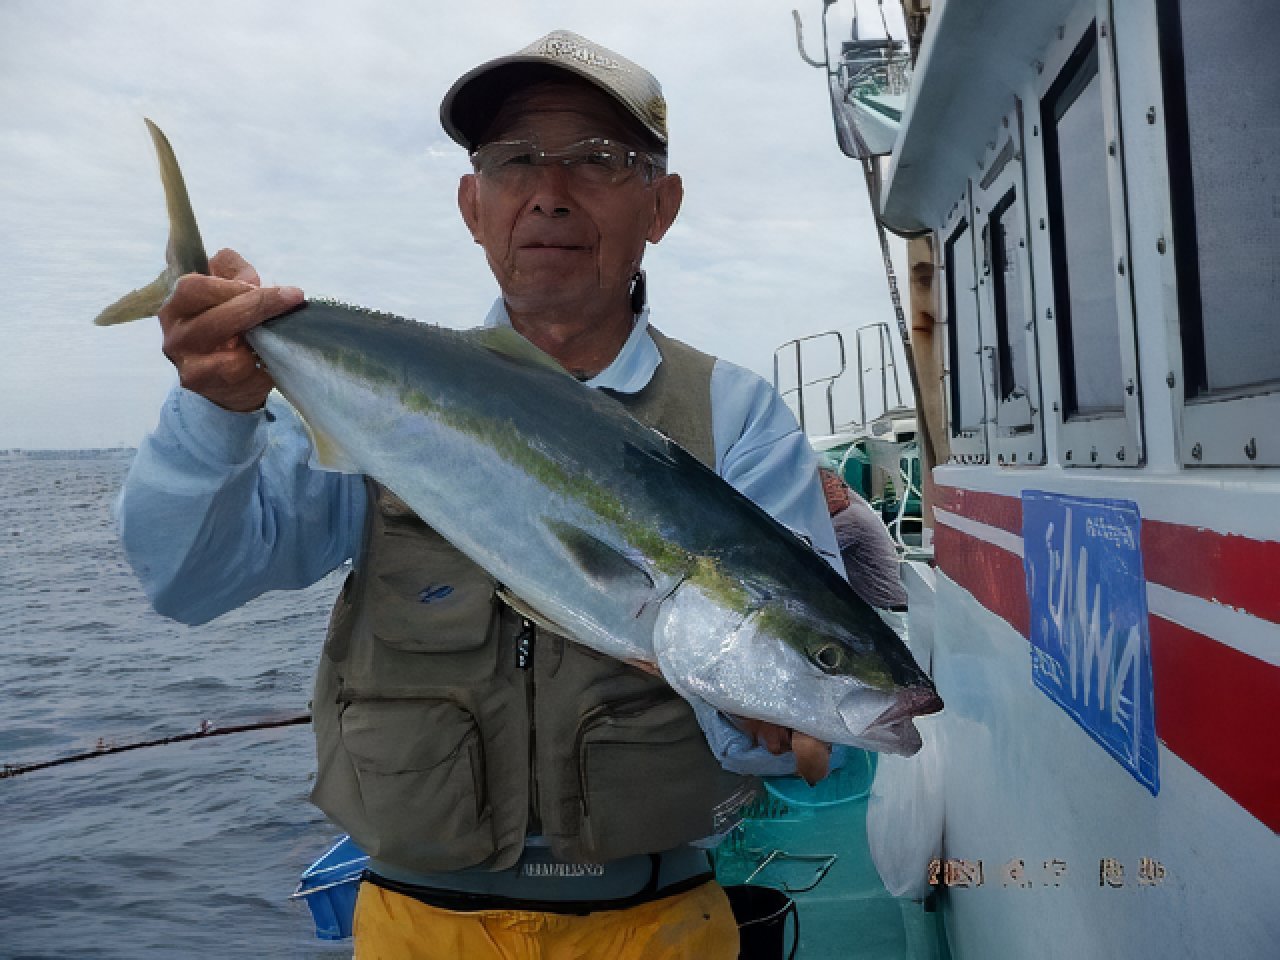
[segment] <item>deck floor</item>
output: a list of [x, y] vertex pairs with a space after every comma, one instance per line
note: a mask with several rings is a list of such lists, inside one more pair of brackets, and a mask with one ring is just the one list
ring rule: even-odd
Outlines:
[[[791, 891], [798, 906], [800, 941], [795, 960], [948, 960], [937, 913], [926, 912], [917, 902], [895, 898], [884, 888], [870, 855], [865, 830], [867, 802], [866, 797], [826, 807], [796, 808], [774, 801], [761, 805], [761, 817], [749, 817], [716, 852], [717, 878], [725, 885], [744, 883], [759, 868], [750, 882]], [[836, 857], [820, 880], [823, 857]], [[793, 934], [788, 928], [788, 948]]]

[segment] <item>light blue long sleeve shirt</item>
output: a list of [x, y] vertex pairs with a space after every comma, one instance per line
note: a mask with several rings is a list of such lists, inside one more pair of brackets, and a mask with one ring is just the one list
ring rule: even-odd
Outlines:
[[[125, 552], [157, 612], [190, 625], [206, 622], [268, 591], [306, 587], [360, 554], [368, 501], [363, 477], [313, 468], [310, 437], [296, 412], [275, 393], [260, 412], [234, 414], [179, 386], [166, 398], [156, 430], [142, 443], [118, 501], [117, 517]], [[715, 360], [710, 383], [715, 469], [725, 480], [811, 544], [843, 575], [843, 569], [811, 449], [793, 416], [772, 387], [755, 374], [723, 360]], [[727, 769], [743, 773], [782, 774], [794, 772], [793, 755], [771, 756], [710, 706], [694, 705], [713, 752]], [[625, 393], [637, 393], [649, 383], [662, 359], [649, 332], [646, 309], [615, 360], [587, 385]], [[501, 299], [486, 317], [486, 327], [510, 323]]]

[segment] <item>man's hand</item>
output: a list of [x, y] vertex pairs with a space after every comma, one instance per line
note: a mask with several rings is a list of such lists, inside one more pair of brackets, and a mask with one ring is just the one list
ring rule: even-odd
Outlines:
[[274, 382], [244, 339], [244, 332], [299, 305], [303, 300], [302, 291], [292, 287], [261, 288], [258, 272], [237, 253], [224, 248], [210, 260], [211, 277], [192, 273], [181, 278], [158, 315], [164, 335], [163, 351], [177, 369], [182, 386], [231, 411], [248, 412], [262, 408]]
[[834, 471], [824, 468], [819, 471], [825, 499], [826, 499], [830, 515], [834, 515], [848, 508], [851, 503], [851, 492], [849, 487]]
[[831, 748], [829, 744], [803, 733], [775, 724], [760, 720], [735, 716], [731, 719], [741, 730], [751, 736], [756, 744], [763, 745], [771, 754], [778, 755], [790, 751], [795, 753], [797, 772], [811, 787], [828, 775]]

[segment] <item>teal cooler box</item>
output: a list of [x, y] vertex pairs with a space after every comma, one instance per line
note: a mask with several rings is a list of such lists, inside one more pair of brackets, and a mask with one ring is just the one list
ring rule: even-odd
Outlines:
[[351, 937], [355, 903], [361, 876], [367, 865], [368, 857], [348, 836], [343, 836], [326, 853], [303, 872], [297, 888], [290, 898], [305, 900], [316, 926], [316, 936], [323, 940], [341, 940]]

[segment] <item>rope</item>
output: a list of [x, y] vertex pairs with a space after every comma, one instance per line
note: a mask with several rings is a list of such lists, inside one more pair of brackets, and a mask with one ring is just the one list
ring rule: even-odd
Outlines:
[[312, 718], [309, 713], [282, 719], [258, 721], [254, 723], [218, 728], [208, 721], [203, 721], [197, 731], [152, 740], [120, 745], [106, 744], [101, 738], [94, 750], [44, 761], [26, 764], [4, 764], [0, 771], [0, 780], [51, 767], [144, 748], [232, 734], [310, 723]]
[[893, 39], [892, 35], [888, 26], [885, 14], [883, 0], [878, 0], [879, 12], [886, 39], [891, 40]]

